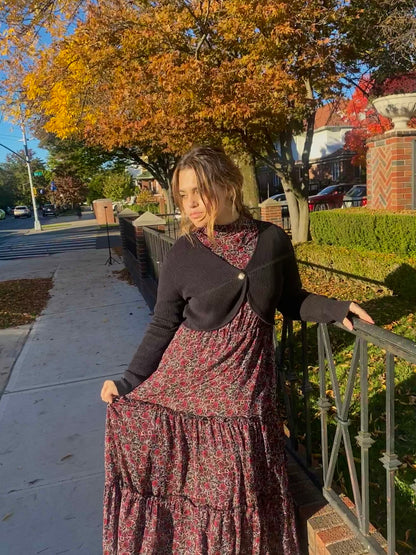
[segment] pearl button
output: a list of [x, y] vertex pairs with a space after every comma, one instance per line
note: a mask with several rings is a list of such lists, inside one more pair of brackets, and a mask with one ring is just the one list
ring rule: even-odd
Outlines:
[[237, 277], [238, 277], [239, 280], [243, 280], [245, 278], [245, 274], [244, 272], [240, 272]]

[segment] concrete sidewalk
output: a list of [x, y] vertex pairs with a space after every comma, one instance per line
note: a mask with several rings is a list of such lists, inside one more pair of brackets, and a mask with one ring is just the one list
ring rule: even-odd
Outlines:
[[[123, 266], [105, 266], [107, 255], [105, 249], [67, 252], [43, 258], [0, 262], [1, 280], [29, 277], [47, 277], [53, 274], [54, 284], [47, 308], [32, 326], [28, 326], [19, 346], [9, 356], [13, 371], [0, 401], [0, 554], [17, 555], [73, 553], [91, 555], [101, 554], [101, 531], [103, 476], [103, 445], [106, 408], [99, 395], [103, 380], [119, 376], [127, 366], [150, 319], [149, 310], [136, 288], [118, 279], [113, 272]], [[7, 346], [7, 333], [12, 334], [17, 328], [0, 332], [3, 344]]]

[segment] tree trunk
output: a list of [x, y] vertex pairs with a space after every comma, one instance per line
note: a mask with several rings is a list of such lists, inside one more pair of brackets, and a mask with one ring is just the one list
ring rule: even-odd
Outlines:
[[244, 178], [243, 187], [243, 199], [246, 206], [250, 208], [257, 208], [259, 203], [259, 196], [258, 187], [255, 170], [255, 165], [253, 155], [246, 153], [240, 153], [237, 155], [233, 155], [232, 158], [239, 168]]
[[302, 196], [300, 199], [297, 199], [298, 203], [299, 213], [299, 218], [298, 225], [295, 235], [292, 231], [292, 239], [293, 243], [301, 243], [306, 242], [310, 239], [309, 232], [309, 209], [308, 200]]
[[286, 194], [288, 205], [290, 220], [292, 239], [292, 243], [301, 243], [309, 240], [309, 213], [308, 200], [303, 195], [300, 186], [291, 179], [287, 178], [283, 178], [279, 172], [282, 182], [283, 188]]
[[175, 210], [172, 192], [171, 186], [169, 186], [169, 188], [162, 187], [163, 194], [166, 202], [166, 210], [167, 214], [173, 214]]

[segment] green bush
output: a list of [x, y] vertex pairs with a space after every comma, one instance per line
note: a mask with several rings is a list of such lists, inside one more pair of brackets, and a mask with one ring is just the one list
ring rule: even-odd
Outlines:
[[127, 208], [131, 210], [140, 214], [142, 214], [147, 211], [152, 213], [155, 214], [159, 214], [159, 204], [157, 203], [150, 203], [146, 204], [123, 204], [122, 207], [123, 209]]
[[310, 214], [311, 236], [316, 243], [329, 245], [333, 245], [382, 253], [394, 253], [400, 255], [416, 255], [416, 211], [412, 211], [400, 213], [394, 213], [383, 211], [368, 210], [364, 208], [343, 209], [314, 212]]
[[394, 254], [360, 251], [343, 247], [320, 245], [314, 242], [309, 242], [295, 246], [298, 262], [312, 265], [335, 272], [343, 274], [348, 277], [376, 283], [393, 291], [393, 293], [412, 300], [416, 299], [416, 257], [405, 257]]

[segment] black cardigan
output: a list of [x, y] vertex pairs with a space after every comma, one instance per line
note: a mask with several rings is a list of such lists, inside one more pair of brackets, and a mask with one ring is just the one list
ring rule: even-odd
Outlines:
[[348, 313], [349, 302], [343, 302], [309, 293], [302, 288], [293, 248], [290, 239], [282, 229], [267, 222], [255, 221], [259, 234], [256, 248], [244, 272], [233, 266], [201, 243], [194, 235], [191, 239], [182, 236], [171, 248], [162, 266], [158, 286], [157, 300], [152, 320], [123, 378], [115, 382], [120, 395], [124, 395], [140, 384], [156, 370], [165, 350], [181, 324], [193, 330], [214, 330], [222, 327], [232, 320], [246, 299], [252, 308], [263, 321], [273, 326], [276, 309], [290, 319], [318, 322], [342, 321]]

